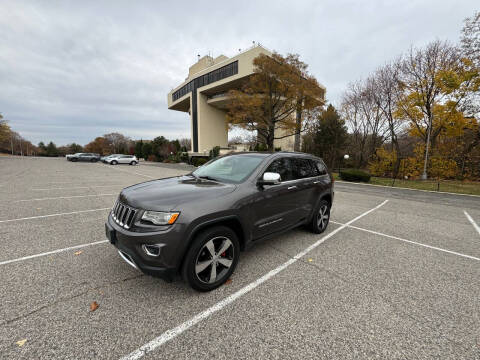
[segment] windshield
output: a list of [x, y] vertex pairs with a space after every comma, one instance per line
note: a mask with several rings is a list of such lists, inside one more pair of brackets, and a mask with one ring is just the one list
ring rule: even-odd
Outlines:
[[193, 175], [197, 177], [204, 177], [213, 180], [228, 182], [239, 183], [245, 180], [262, 161], [265, 157], [258, 155], [242, 155], [240, 156], [228, 156], [215, 159], [207, 163], [193, 172]]

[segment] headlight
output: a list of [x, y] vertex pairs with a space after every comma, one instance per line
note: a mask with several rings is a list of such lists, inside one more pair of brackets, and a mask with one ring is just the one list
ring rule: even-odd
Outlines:
[[142, 216], [142, 220], [150, 221], [151, 222], [156, 225], [169, 225], [174, 224], [180, 214], [177, 212], [165, 212], [149, 211], [145, 211], [143, 215]]

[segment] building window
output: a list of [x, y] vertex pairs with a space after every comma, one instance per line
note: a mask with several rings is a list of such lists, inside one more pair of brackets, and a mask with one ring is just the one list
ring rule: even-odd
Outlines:
[[182, 97], [193, 90], [194, 88], [198, 88], [234, 75], [238, 73], [238, 61], [236, 61], [217, 69], [212, 71], [204, 75], [198, 77], [194, 79], [176, 91], [172, 95], [172, 100], [175, 101]]

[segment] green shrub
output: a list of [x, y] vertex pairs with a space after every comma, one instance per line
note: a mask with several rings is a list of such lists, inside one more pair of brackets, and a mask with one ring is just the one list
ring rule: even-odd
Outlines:
[[193, 157], [191, 160], [192, 165], [197, 166], [197, 167], [202, 165], [206, 163], [208, 160], [208, 159], [201, 157]]
[[210, 149], [209, 156], [211, 158], [215, 158], [219, 156], [220, 150], [220, 146], [215, 146], [211, 151]]
[[369, 182], [371, 177], [372, 176], [368, 173], [364, 171], [357, 169], [343, 169], [345, 170], [340, 170], [340, 178], [345, 181], [358, 182]]

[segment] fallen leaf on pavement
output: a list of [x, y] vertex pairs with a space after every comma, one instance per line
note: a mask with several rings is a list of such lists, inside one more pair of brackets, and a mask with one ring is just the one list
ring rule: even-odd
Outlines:
[[225, 285], [227, 285], [231, 283], [232, 281], [232, 279], [228, 279], [227, 281], [226, 279]]
[[310, 258], [309, 257], [308, 262], [312, 262], [313, 260], [314, 259]]
[[79, 250], [81, 251], [77, 251], [73, 254], [75, 255], [79, 255], [82, 254], [83, 251]]
[[96, 301], [93, 301], [90, 305], [90, 311], [92, 312], [98, 309], [99, 305]]
[[16, 342], [16, 344], [20, 347], [21, 347], [26, 343], [27, 339], [23, 339]]

